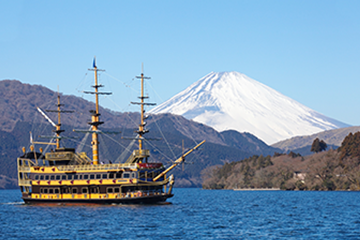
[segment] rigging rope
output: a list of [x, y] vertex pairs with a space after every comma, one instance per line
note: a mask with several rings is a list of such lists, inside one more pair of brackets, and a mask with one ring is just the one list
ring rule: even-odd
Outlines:
[[102, 144], [104, 151], [104, 153], [102, 158], [105, 159], [107, 158], [105, 157], [110, 155], [107, 147], [106, 146], [105, 142], [102, 136], [104, 134], [99, 134], [100, 141], [104, 144]]
[[124, 86], [129, 88], [133, 91], [137, 92], [138, 91], [134, 89], [129, 85], [124, 82], [123, 82], [120, 80], [111, 75], [106, 72], [103, 73], [105, 74], [117, 81], [123, 84]]
[[174, 159], [176, 156], [173, 151], [163, 133], [162, 130], [158, 124], [156, 120], [154, 120], [154, 122], [156, 125], [159, 131], [167, 145], [169, 149], [173, 155]]
[[126, 147], [120, 143], [120, 142], [115, 139], [111, 137], [107, 134], [104, 134], [104, 135], [115, 142], [122, 147], [126, 149]]
[[125, 159], [127, 152], [131, 152], [131, 150], [130, 150], [133, 146], [136, 141], [136, 139], [133, 139], [129, 144], [127, 148], [123, 151], [115, 161], [115, 163], [123, 163]]
[[[174, 161], [169, 157], [160, 151], [157, 147], [150, 143], [150, 141], [144, 138], [145, 142], [150, 145], [153, 149], [156, 149], [159, 153], [161, 155], [166, 158], [167, 158], [168, 161], [167, 162], [173, 163]], [[173, 154], [174, 156], [174, 158], [176, 158], [175, 154]]]
[[[189, 136], [193, 142], [197, 145], [198, 143], [191, 134], [191, 133], [188, 132], [184, 125], [180, 122], [178, 118], [175, 117], [175, 121], [179, 124], [186, 133], [187, 136]], [[155, 94], [155, 95], [159, 97], [162, 102], [163, 102], [162, 98], [161, 97], [157, 92], [152, 86], [150, 83], [148, 84]], [[157, 120], [155, 119], [154, 121], [158, 128], [161, 134], [163, 135], [162, 131], [158, 124], [157, 125]], [[175, 156], [165, 137], [164, 138], [165, 140], [168, 146], [168, 147], [173, 154]]]
[[[89, 135], [89, 132], [87, 132], [84, 137], [81, 141], [77, 148], [76, 147], [76, 152], [82, 152], [84, 146], [85, 146], [87, 139]], [[92, 127], [90, 127], [89, 130], [90, 131]]]

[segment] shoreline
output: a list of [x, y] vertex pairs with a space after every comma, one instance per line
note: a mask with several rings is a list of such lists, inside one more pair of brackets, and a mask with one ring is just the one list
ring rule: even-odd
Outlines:
[[237, 191], [278, 191], [281, 189], [279, 188], [235, 188], [232, 190]]

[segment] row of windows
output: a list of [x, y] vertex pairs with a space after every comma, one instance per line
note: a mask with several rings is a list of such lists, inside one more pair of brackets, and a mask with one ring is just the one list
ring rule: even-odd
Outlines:
[[[72, 188], [64, 188], [60, 190], [60, 188], [40, 188], [40, 193], [43, 194], [77, 194], [78, 192], [78, 188], [74, 187]], [[99, 188], [96, 187], [94, 188], [83, 187], [79, 193], [85, 194], [92, 193], [99, 193]], [[107, 193], [120, 193], [120, 188], [118, 187], [111, 187], [107, 188]]]
[[40, 193], [48, 194], [46, 193], [53, 194], [58, 194], [60, 193], [60, 189], [58, 188], [42, 188], [40, 189]]
[[[64, 188], [60, 190], [60, 188], [40, 188], [40, 193], [43, 194], [60, 194], [58, 193], [65, 194], [77, 194], [78, 192], [78, 188], [74, 187], [72, 188]], [[99, 193], [99, 188], [96, 187], [94, 188], [83, 187], [79, 193], [87, 194], [88, 193]]]
[[112, 188], [113, 187], [109, 187], [108, 189], [107, 187], [107, 193], [119, 193], [120, 192], [120, 188], [116, 187]]
[[126, 178], [136, 178], [136, 174], [137, 173], [134, 172], [130, 173], [113, 173], [93, 174], [72, 174], [52, 175], [35, 175], [35, 180], [84, 180], [103, 179], [107, 179]]
[[[76, 187], [69, 188], [71, 187], [61, 189], [57, 187], [53, 188], [40, 188], [40, 193], [43, 194], [77, 194], [79, 189]], [[83, 187], [79, 190], [82, 190], [78, 193], [86, 194], [91, 193], [99, 193], [99, 188], [97, 187]], [[106, 193], [120, 193], [120, 187], [109, 187], [106, 189]], [[162, 188], [160, 187], [159, 187], [147, 190], [148, 191], [157, 192], [161, 192]], [[132, 190], [133, 191], [137, 191], [134, 187]], [[128, 190], [130, 193], [130, 189], [122, 189], [124, 190]]]

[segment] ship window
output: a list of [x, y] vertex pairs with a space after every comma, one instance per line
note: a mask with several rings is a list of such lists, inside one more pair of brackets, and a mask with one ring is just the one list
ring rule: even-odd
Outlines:
[[73, 176], [74, 175], [68, 175], [68, 180], [72, 180]]
[[90, 179], [95, 179], [95, 178], [94, 174], [91, 174], [90, 177]]
[[44, 180], [44, 176], [42, 174], [40, 177], [40, 180]]
[[96, 177], [96, 179], [101, 179], [101, 174], [97, 174]]
[[49, 180], [49, 175], [46, 175], [45, 178], [45, 180]]
[[74, 175], [74, 180], [77, 180], [78, 179], [78, 175]]
[[83, 175], [78, 175], [79, 179], [82, 179]]
[[102, 174], [102, 178], [105, 179], [107, 179], [107, 174]]
[[48, 189], [44, 188], [46, 189], [43, 189], [43, 193], [46, 194], [48, 193]]
[[62, 191], [62, 193], [66, 194], [69, 193], [69, 189], [67, 188], [63, 188]]
[[123, 176], [123, 178], [130, 178], [130, 174], [128, 173], [124, 173]]
[[42, 195], [43, 192], [43, 188], [40, 188], [40, 192]]
[[72, 188], [72, 193], [75, 194], [77, 193], [77, 188]]
[[90, 192], [91, 190], [91, 193], [99, 193], [98, 188], [91, 188]]
[[61, 178], [62, 180], [66, 180], [66, 175], [62, 175]]
[[107, 193], [113, 193], [113, 188], [107, 188]]
[[88, 193], [88, 188], [82, 188], [82, 193]]
[[35, 175], [35, 180], [38, 180], [39, 179], [39, 175]]
[[109, 178], [111, 178], [109, 179], [114, 178], [115, 174], [113, 173], [109, 173]]
[[88, 179], [88, 175], [86, 173], [83, 177], [84, 180], [87, 180]]
[[59, 194], [59, 189], [57, 188], [55, 188], [54, 191], [55, 194]]
[[132, 178], [136, 178], [136, 173], [134, 172], [130, 175], [132, 175]]
[[56, 180], [60, 180], [60, 175], [56, 175]]
[[53, 189], [51, 187], [49, 190], [49, 194], [53, 194]]
[[114, 193], [119, 193], [120, 191], [120, 189], [118, 188], [114, 188]]
[[121, 175], [123, 174], [119, 173], [116, 173], [116, 178], [121, 178]]
[[50, 180], [55, 180], [55, 176], [53, 175], [51, 175]]

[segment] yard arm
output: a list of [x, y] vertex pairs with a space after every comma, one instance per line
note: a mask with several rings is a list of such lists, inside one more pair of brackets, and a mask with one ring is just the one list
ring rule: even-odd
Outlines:
[[185, 158], [185, 157], [198, 148], [204, 143], [205, 143], [206, 140], [203, 140], [203, 141], [190, 150], [184, 154], [179, 158], [168, 168], [152, 180], [155, 182], [163, 176], [174, 168], [181, 163], [184, 162]]

